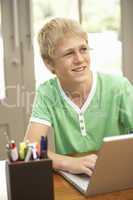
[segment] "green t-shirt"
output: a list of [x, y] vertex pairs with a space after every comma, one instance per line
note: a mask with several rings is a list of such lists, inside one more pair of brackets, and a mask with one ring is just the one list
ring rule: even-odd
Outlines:
[[43, 84], [38, 88], [34, 102], [31, 119], [32, 122], [36, 122], [47, 125], [52, 126], [54, 130], [55, 149], [57, 153], [63, 154], [87, 152], [92, 151], [96, 151], [100, 149], [103, 139], [103, 137], [124, 134], [126, 134], [133, 130], [133, 87], [126, 78], [93, 72], [93, 81], [92, 88], [88, 97], [81, 109], [71, 101], [68, 94], [66, 95], [61, 87], [58, 79], [54, 78], [49, 80]]

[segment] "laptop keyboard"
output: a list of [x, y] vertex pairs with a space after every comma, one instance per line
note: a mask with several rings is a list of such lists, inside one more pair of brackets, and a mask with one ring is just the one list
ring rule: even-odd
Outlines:
[[86, 191], [90, 181], [90, 178], [86, 175], [82, 174], [78, 175], [80, 174], [72, 174], [64, 171], [60, 171], [60, 174], [64, 176], [67, 180], [76, 186], [80, 188], [82, 189], [80, 190]]

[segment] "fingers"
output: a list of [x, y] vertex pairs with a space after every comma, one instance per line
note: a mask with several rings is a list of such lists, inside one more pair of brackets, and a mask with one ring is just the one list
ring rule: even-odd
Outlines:
[[84, 170], [84, 173], [89, 176], [92, 176], [93, 172], [93, 170], [91, 170], [91, 169], [86, 167]]
[[87, 156], [85, 157], [87, 157], [91, 160], [96, 161], [98, 156], [96, 154], [92, 154]]
[[69, 157], [69, 162], [67, 162], [68, 164], [67, 170], [72, 173], [78, 174], [80, 173], [84, 173], [88, 175], [89, 176], [91, 176], [95, 167], [96, 162], [97, 158], [97, 155], [93, 154], [86, 156], [83, 157], [73, 158], [70, 159]]
[[84, 163], [84, 165], [85, 169], [84, 167], [85, 173], [86, 174], [90, 176], [93, 174], [93, 170], [94, 170], [97, 158], [97, 155], [93, 154], [92, 154], [90, 155], [89, 155], [85, 157], [83, 158], [85, 158]]
[[93, 154], [91, 155], [89, 155], [85, 157], [85, 163], [86, 167], [87, 167], [93, 170], [95, 167], [96, 162], [97, 158], [97, 155]]
[[90, 162], [88, 167], [92, 170], [94, 170], [95, 166], [95, 163], [94, 162]]

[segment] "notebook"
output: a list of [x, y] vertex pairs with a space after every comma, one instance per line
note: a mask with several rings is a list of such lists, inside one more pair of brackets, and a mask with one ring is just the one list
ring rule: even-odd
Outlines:
[[124, 135], [108, 137], [104, 138], [102, 147], [98, 154], [98, 159], [97, 159], [95, 168], [92, 176], [90, 177], [86, 175], [79, 175], [73, 174], [63, 171], [59, 171], [59, 175], [60, 174], [67, 180], [72, 184], [81, 192], [86, 196], [88, 196], [105, 193], [109, 192], [118, 191], [130, 188], [133, 188], [133, 134], [127, 134], [129, 135]]

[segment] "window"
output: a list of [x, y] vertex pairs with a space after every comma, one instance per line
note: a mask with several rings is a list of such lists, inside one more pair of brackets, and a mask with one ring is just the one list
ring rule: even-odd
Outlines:
[[0, 5], [0, 99], [4, 99], [5, 97], [5, 87], [4, 72], [4, 53], [3, 46], [2, 31], [2, 23], [1, 8], [1, 3]]
[[92, 67], [93, 68], [97, 69], [104, 72], [116, 74], [122, 74], [121, 65], [121, 58], [122, 50], [120, 38], [120, 0], [112, 0], [108, 1], [104, 0], [96, 1], [98, 0], [83, 0], [85, 1], [81, 1], [81, 21], [82, 25], [89, 34], [89, 43], [93, 50], [91, 51]]

